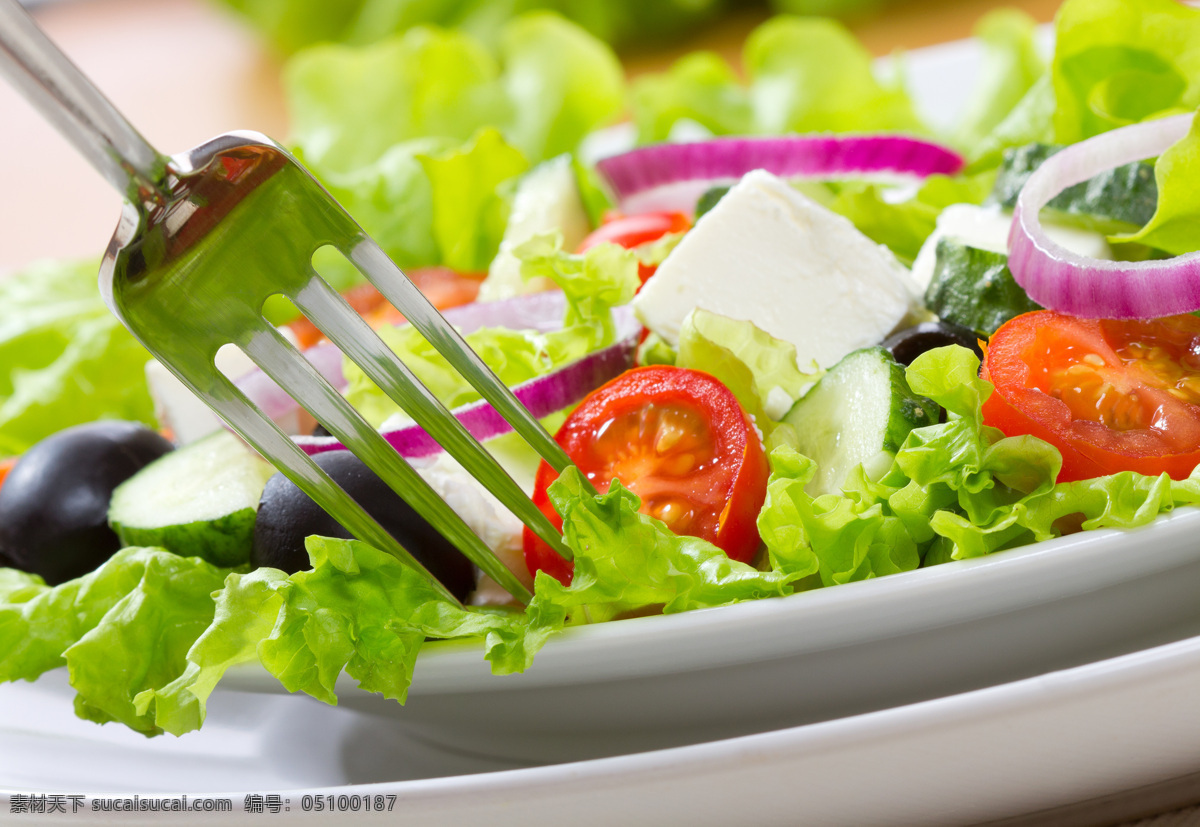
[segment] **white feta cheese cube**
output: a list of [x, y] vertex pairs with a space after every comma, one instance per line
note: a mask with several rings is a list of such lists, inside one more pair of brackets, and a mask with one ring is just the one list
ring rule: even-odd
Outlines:
[[795, 344], [801, 366], [814, 362], [827, 369], [851, 351], [879, 342], [908, 314], [912, 299], [907, 271], [887, 248], [868, 239], [847, 219], [817, 204], [767, 171], [751, 171], [720, 200], [678, 244], [632, 303], [644, 325], [674, 345], [685, 317], [696, 307], [753, 323], [774, 336]]

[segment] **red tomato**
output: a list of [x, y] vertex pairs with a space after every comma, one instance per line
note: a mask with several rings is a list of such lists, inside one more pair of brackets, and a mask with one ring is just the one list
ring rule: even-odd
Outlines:
[[[698, 536], [717, 545], [733, 559], [745, 562], [753, 557], [760, 543], [755, 521], [764, 501], [769, 470], [761, 440], [736, 398], [722, 383], [704, 372], [658, 365], [632, 369], [596, 390], [583, 400], [557, 433], [556, 440], [599, 491], [606, 492], [614, 476], [642, 499], [641, 511], [665, 522], [676, 534]], [[542, 568], [565, 583], [570, 581], [573, 568], [527, 528], [524, 535], [525, 560], [531, 574]], [[563, 523], [548, 499], [547, 488], [558, 476], [544, 461], [538, 471], [533, 500], [558, 528]]]
[[1177, 480], [1187, 477], [1200, 461], [1200, 318], [1188, 314], [1146, 321], [1087, 320], [1046, 310], [1024, 314], [1005, 324], [991, 337], [981, 375], [997, 387], [982, 409], [985, 422], [1009, 435], [1032, 434], [1057, 447], [1064, 456], [1059, 481], [1085, 479], [1129, 470], [1154, 476], [1165, 472]]
[[[654, 212], [627, 216], [617, 213], [607, 215], [603, 224], [583, 240], [577, 251], [581, 253], [592, 247], [604, 242], [612, 242], [629, 250], [657, 240], [666, 235], [685, 231], [691, 228], [690, 216], [681, 212]], [[639, 277], [643, 284], [655, 273], [656, 266], [639, 264]]]

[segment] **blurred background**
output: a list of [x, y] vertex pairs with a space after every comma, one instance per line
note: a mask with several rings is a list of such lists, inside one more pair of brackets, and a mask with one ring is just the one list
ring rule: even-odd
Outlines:
[[[289, 55], [311, 44], [327, 40], [365, 44], [424, 22], [462, 28], [486, 43], [495, 40], [503, 22], [516, 13], [544, 7], [565, 15], [613, 46], [631, 78], [665, 70], [683, 55], [696, 50], [716, 51], [738, 70], [743, 40], [757, 25], [777, 13], [834, 15], [841, 19], [870, 53], [880, 56], [968, 37], [981, 16], [998, 7], [1018, 8], [1040, 22], [1051, 21], [1059, 0], [540, 0], [120, 0], [27, 0], [27, 4], [51, 36], [161, 150], [175, 152], [229, 129], [253, 129], [284, 139], [289, 133], [280, 74]], [[0, 170], [0, 272], [12, 271], [40, 258], [94, 256], [104, 248], [119, 213], [119, 198], [6, 84], [0, 84], [0, 157], [9, 160]]]

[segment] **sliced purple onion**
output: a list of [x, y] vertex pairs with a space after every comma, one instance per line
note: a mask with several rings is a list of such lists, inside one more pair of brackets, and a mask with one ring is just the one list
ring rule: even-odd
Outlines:
[[[539, 419], [579, 401], [592, 390], [632, 366], [641, 328], [628, 306], [613, 310], [619, 342], [551, 373], [514, 387], [516, 397]], [[561, 328], [566, 299], [560, 291], [547, 291], [495, 302], [477, 302], [445, 310], [442, 315], [465, 335], [487, 326], [547, 332]], [[280, 421], [298, 412], [301, 406], [262, 371], [256, 370], [236, 380], [235, 385], [272, 420]], [[485, 440], [512, 431], [511, 427], [486, 401], [477, 401], [452, 411], [478, 440]], [[416, 424], [384, 432], [384, 436], [404, 457], [413, 458], [439, 453], [442, 448]], [[331, 384], [343, 391], [347, 383], [342, 371], [343, 355], [334, 344], [326, 342], [305, 350], [303, 354]], [[310, 454], [344, 448], [334, 437], [297, 437], [296, 441]]]
[[690, 143], [663, 143], [644, 147], [598, 161], [597, 168], [610, 184], [622, 210], [633, 213], [657, 209], [692, 208], [699, 193], [709, 185], [735, 181], [752, 170], [763, 169], [782, 177], [832, 177], [872, 174], [891, 174], [924, 178], [933, 174], [955, 174], [964, 166], [962, 156], [950, 149], [929, 141], [897, 135], [796, 135], [780, 137], [730, 137]]
[[[533, 329], [545, 332], [561, 327], [565, 306], [565, 299], [561, 291], [547, 291], [494, 302], [478, 302], [462, 305], [442, 311], [442, 315], [465, 335], [484, 327], [504, 327], [512, 329]], [[297, 412], [300, 406], [270, 378], [260, 370], [255, 370], [235, 380], [235, 385], [271, 419], [278, 422]], [[327, 341], [304, 350], [303, 354], [326, 380], [341, 392], [348, 383], [342, 373], [343, 355], [337, 347]]]
[[[515, 386], [513, 390], [518, 400], [537, 418], [545, 417], [580, 401], [595, 388], [619, 375], [633, 366], [638, 336], [634, 335], [589, 355], [556, 371]], [[484, 399], [456, 408], [452, 412], [476, 439], [482, 441], [506, 434], [514, 429]], [[415, 459], [438, 454], [444, 449], [422, 428], [414, 423], [399, 428], [381, 432], [385, 439], [405, 458]], [[345, 448], [335, 437], [298, 437], [294, 439], [309, 455]]]
[[1133, 262], [1100, 260], [1073, 253], [1050, 239], [1039, 222], [1039, 211], [1060, 192], [1110, 169], [1161, 154], [1189, 133], [1194, 115], [1186, 114], [1119, 128], [1063, 149], [1046, 160], [1027, 181], [1018, 198], [1009, 239], [1009, 268], [1018, 284], [1041, 306], [1080, 317], [1114, 319], [1149, 319], [1200, 310], [1200, 251], [1165, 260]]

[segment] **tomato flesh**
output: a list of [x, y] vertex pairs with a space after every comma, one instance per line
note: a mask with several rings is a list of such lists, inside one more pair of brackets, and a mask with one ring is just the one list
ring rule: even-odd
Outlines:
[[[733, 559], [746, 562], [755, 555], [760, 543], [755, 522], [764, 500], [769, 469], [761, 441], [735, 396], [716, 379], [700, 371], [657, 365], [630, 370], [590, 394], [569, 417], [555, 437], [579, 469], [603, 493], [615, 477], [642, 499], [641, 511], [663, 521], [674, 533], [700, 537], [717, 545]], [[573, 568], [527, 528], [524, 537], [525, 560], [531, 574], [541, 569], [568, 583]], [[547, 489], [558, 475], [544, 462], [538, 470], [533, 500], [558, 528], [563, 522], [550, 504]]]
[[[611, 242], [630, 250], [651, 243], [669, 234], [683, 232], [691, 228], [691, 219], [685, 212], [654, 212], [632, 215], [623, 215], [619, 213], [611, 213], [605, 216], [605, 222], [582, 241], [577, 250], [580, 254], [601, 243]], [[642, 285], [657, 271], [656, 266], [639, 263], [639, 277]]]
[[1014, 318], [995, 333], [989, 344], [982, 375], [997, 387], [983, 408], [985, 422], [1009, 435], [1032, 434], [1056, 446], [1064, 456], [1059, 481], [1083, 479], [1130, 470], [1153, 475], [1165, 473], [1176, 479], [1186, 478], [1200, 461], [1200, 318], [1186, 315], [1150, 320], [1087, 320], [1048, 311], [1037, 311]]

